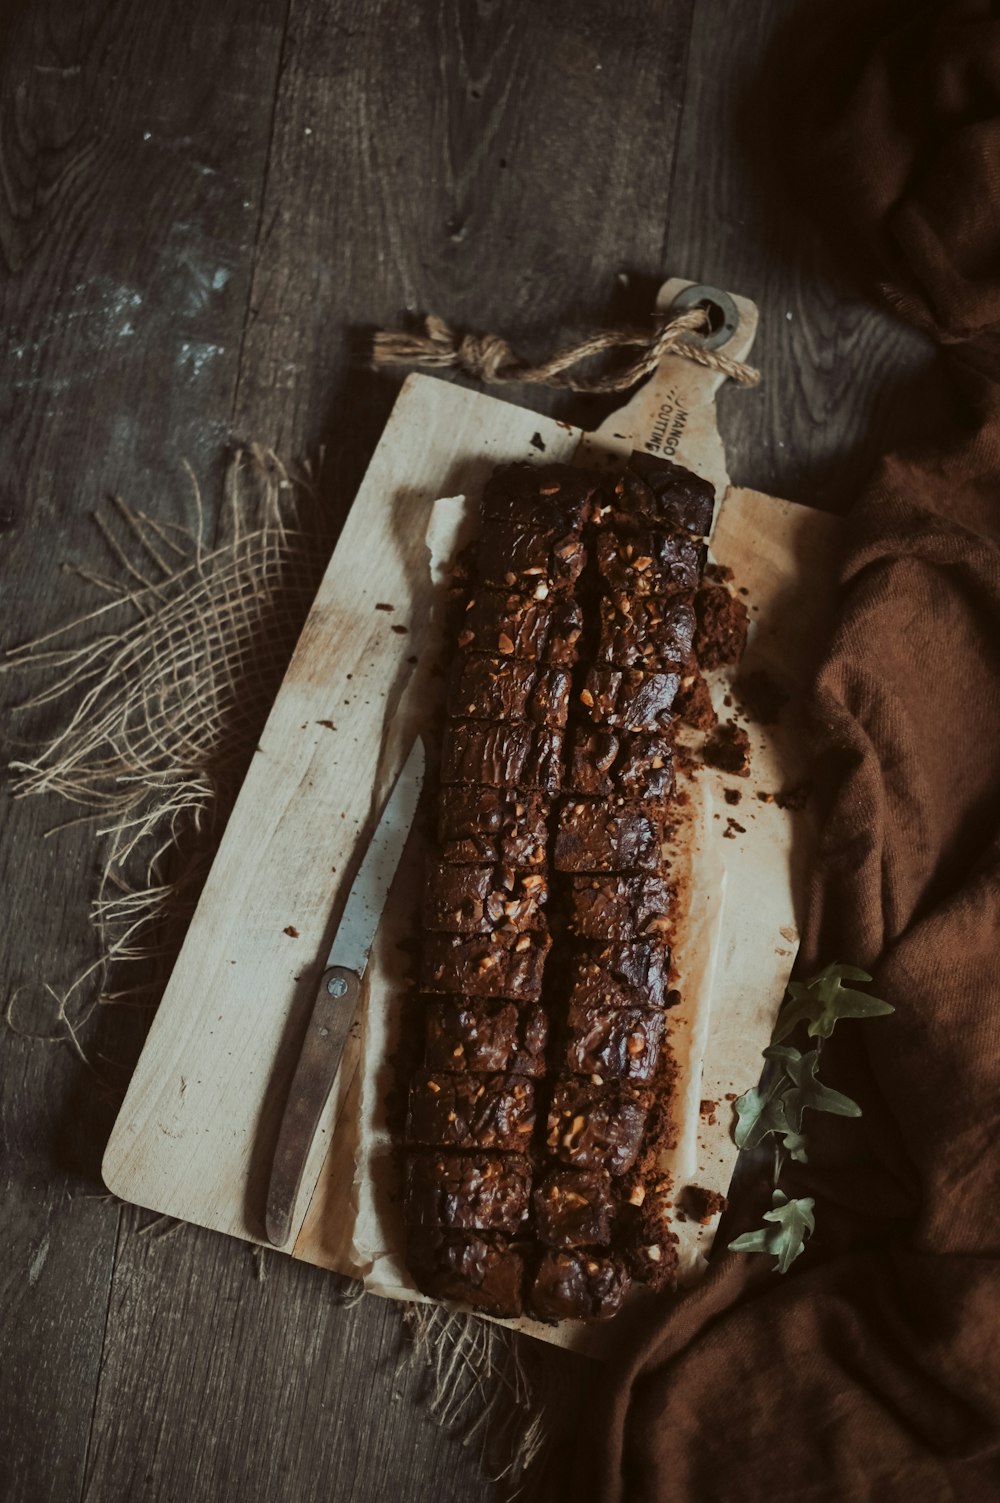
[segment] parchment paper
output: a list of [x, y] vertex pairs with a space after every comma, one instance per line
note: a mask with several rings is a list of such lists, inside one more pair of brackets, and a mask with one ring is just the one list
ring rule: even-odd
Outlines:
[[[392, 1065], [400, 1046], [407, 995], [413, 991], [412, 969], [416, 924], [414, 895], [420, 893], [426, 845], [423, 829], [416, 829], [407, 848], [371, 959], [362, 1046], [359, 1125], [354, 1194], [356, 1217], [353, 1234], [353, 1257], [370, 1291], [391, 1297], [421, 1299], [403, 1265], [398, 1152], [394, 1146], [391, 1119], [404, 1087]], [[682, 1003], [670, 1012], [669, 1044], [677, 1063], [676, 1087], [672, 1100], [676, 1145], [663, 1156], [662, 1167], [671, 1177], [676, 1197], [686, 1184], [704, 1180], [699, 1164], [705, 1055], [711, 1031], [727, 889], [726, 842], [719, 837], [722, 801], [714, 774], [685, 780], [687, 799], [677, 806], [678, 826], [665, 852], [678, 894], [679, 917], [673, 952]], [[477, 520], [463, 496], [435, 502], [427, 529], [428, 567], [436, 594], [435, 618], [440, 628], [450, 562], [474, 533]], [[433, 712], [441, 694], [432, 674], [424, 673], [414, 681], [393, 727], [393, 737], [408, 743], [415, 734], [424, 734], [433, 758], [441, 717]], [[592, 1350], [602, 1346], [602, 1332], [579, 1323], [564, 1322], [557, 1329], [526, 1318], [506, 1323], [550, 1342]], [[689, 1282], [704, 1267], [703, 1238], [678, 1221], [680, 1277]], [[729, 686], [722, 674], [716, 675], [712, 690], [721, 710]], [[448, 659], [449, 645], [439, 636], [437, 662]]]

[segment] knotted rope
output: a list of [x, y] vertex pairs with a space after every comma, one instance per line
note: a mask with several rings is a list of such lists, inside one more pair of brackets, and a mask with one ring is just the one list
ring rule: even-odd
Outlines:
[[[651, 373], [666, 355], [677, 356], [716, 371], [746, 386], [756, 386], [760, 380], [759, 370], [706, 347], [697, 338], [706, 332], [710, 322], [704, 309], [698, 308], [672, 316], [656, 318], [648, 330], [610, 330], [599, 332], [537, 364], [522, 359], [500, 335], [468, 333], [460, 337], [441, 317], [427, 315], [423, 336], [389, 331], [375, 332], [371, 364], [378, 368], [394, 364], [409, 364], [438, 369], [456, 368], [487, 384], [515, 382], [543, 385], [594, 394], [625, 391]], [[616, 350], [638, 351], [621, 369], [592, 377], [572, 373], [574, 367], [591, 358]]]

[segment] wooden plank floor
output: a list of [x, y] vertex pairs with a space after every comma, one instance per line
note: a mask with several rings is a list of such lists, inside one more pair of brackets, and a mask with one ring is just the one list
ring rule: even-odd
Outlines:
[[[800, 220], [764, 126], [768, 103], [790, 78], [780, 43], [790, 21], [823, 8], [813, 0], [584, 0], [570, 9], [556, 0], [182, 0], [143, 6], [120, 0], [10, 0], [0, 18], [0, 645], [9, 646], [59, 623], [91, 598], [60, 561], [106, 568], [107, 556], [88, 515], [103, 496], [118, 492], [163, 521], [194, 523], [194, 504], [182, 463], [191, 463], [212, 506], [230, 437], [259, 439], [291, 457], [327, 450], [328, 505], [346, 509], [392, 402], [397, 380], [366, 371], [355, 358], [366, 329], [433, 309], [460, 325], [500, 330], [534, 354], [606, 320], [646, 315], [654, 287], [670, 273], [718, 282], [760, 303], [762, 389], [724, 394], [723, 421], [735, 480], [813, 504], [839, 508], [911, 412], [910, 382], [928, 361], [924, 347], [868, 308], [826, 266], [818, 237]], [[474, 1458], [429, 1421], [416, 1374], [399, 1367], [399, 1311], [374, 1299], [343, 1309], [335, 1279], [275, 1257], [262, 1284], [246, 1247], [188, 1227], [143, 1236], [144, 1216], [102, 1197], [98, 1166], [117, 1100], [69, 1047], [24, 1037], [45, 1023], [41, 982], [67, 983], [93, 954], [87, 912], [95, 868], [92, 828], [80, 825], [43, 840], [62, 809], [5, 800], [0, 865], [6, 924], [2, 996], [16, 1026], [1, 1030], [0, 1496], [9, 1503], [88, 1499], [405, 1500], [463, 1503], [495, 1496]], [[537, 407], [586, 424], [598, 420], [600, 404], [531, 392]], [[571, 1414], [583, 1374], [571, 1358], [545, 1356]], [[113, 1020], [115, 1058], [135, 1057], [142, 1025], [127, 1015]], [[4, 752], [15, 756], [20, 721], [4, 717]]]

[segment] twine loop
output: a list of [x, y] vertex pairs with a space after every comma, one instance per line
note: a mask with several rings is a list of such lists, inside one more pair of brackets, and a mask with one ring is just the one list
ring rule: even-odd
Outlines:
[[[544, 385], [583, 393], [600, 394], [625, 391], [650, 374], [667, 355], [689, 360], [749, 387], [760, 383], [760, 371], [719, 351], [706, 348], [699, 338], [709, 331], [709, 316], [703, 308], [695, 308], [678, 314], [654, 318], [647, 330], [623, 329], [601, 331], [537, 364], [523, 359], [501, 335], [470, 332], [460, 336], [443, 319], [435, 315], [426, 316], [423, 335], [379, 330], [373, 338], [372, 364], [377, 368], [404, 363], [430, 369], [457, 369], [485, 384], [520, 383]], [[622, 366], [605, 374], [588, 377], [574, 370], [583, 362], [618, 349], [636, 351]]]

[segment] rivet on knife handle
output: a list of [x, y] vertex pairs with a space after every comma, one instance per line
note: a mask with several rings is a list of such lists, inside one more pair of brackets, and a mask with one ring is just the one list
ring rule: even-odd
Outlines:
[[268, 1240], [275, 1246], [285, 1245], [291, 1233], [293, 1212], [311, 1144], [334, 1082], [359, 999], [361, 977], [344, 967], [331, 967], [323, 975], [291, 1086], [275, 1153], [266, 1208], [265, 1227]]

